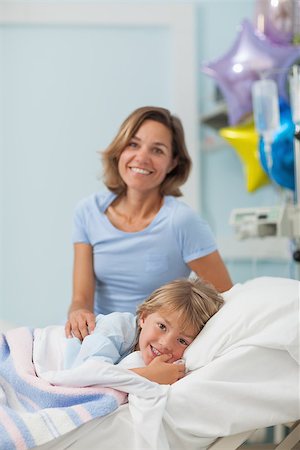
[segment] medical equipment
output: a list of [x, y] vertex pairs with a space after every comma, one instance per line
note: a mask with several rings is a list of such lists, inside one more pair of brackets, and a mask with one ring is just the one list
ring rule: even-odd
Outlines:
[[279, 126], [280, 121], [279, 120], [280, 115], [279, 110], [277, 84], [272, 79], [262, 79], [253, 83], [252, 90], [253, 109], [255, 125], [259, 134], [263, 135], [268, 168], [271, 169], [273, 164], [272, 157], [271, 147], [274, 135]]
[[[295, 194], [294, 203], [289, 203], [277, 206], [234, 209], [231, 213], [230, 218], [230, 224], [234, 227], [237, 238], [240, 239], [271, 236], [276, 237], [287, 237], [293, 240], [296, 248], [293, 254], [294, 261], [300, 262], [300, 65], [293, 65], [289, 75], [289, 81], [291, 104], [293, 116], [293, 120], [295, 124], [294, 156], [295, 166]], [[252, 89], [255, 124], [258, 131], [264, 138], [268, 167], [272, 167], [271, 145], [274, 133], [279, 126], [279, 105], [277, 90], [275, 83], [271, 80], [264, 79], [255, 82]]]
[[234, 227], [237, 238], [242, 239], [254, 237], [259, 237], [272, 236], [277, 237], [300, 238], [300, 205], [286, 204], [287, 205], [266, 207], [234, 209], [231, 214], [230, 219], [230, 224]]

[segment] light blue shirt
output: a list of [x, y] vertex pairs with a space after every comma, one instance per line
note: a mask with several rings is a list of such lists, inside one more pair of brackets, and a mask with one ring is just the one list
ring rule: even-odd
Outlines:
[[201, 257], [208, 255], [217, 249], [214, 237], [207, 223], [194, 211], [186, 204], [172, 196], [165, 196], [163, 205], [151, 223], [143, 230], [136, 232], [123, 232], [112, 225], [105, 213], [108, 207], [117, 196], [110, 192], [103, 192], [94, 194], [80, 202], [75, 211], [73, 235], [73, 243], [89, 243], [93, 249], [93, 259], [96, 283], [95, 292], [95, 314], [106, 314], [116, 311], [128, 311], [135, 314], [137, 305], [143, 302], [153, 290], [175, 279], [188, 277], [191, 271], [187, 263]]
[[81, 365], [89, 358], [97, 358], [103, 361], [113, 364], [117, 364], [126, 356], [134, 350], [133, 347], [135, 343], [137, 328], [136, 317], [130, 313], [121, 313], [115, 312], [107, 315], [98, 315], [96, 318], [96, 326], [93, 333], [85, 337], [82, 342], [76, 337], [70, 338], [65, 340], [64, 359], [64, 369], [70, 369]]

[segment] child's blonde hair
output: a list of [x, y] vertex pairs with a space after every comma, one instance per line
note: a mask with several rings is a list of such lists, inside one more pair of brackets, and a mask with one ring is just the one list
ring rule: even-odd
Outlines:
[[196, 335], [200, 332], [208, 320], [220, 309], [224, 302], [222, 297], [213, 286], [204, 282], [198, 279], [181, 279], [175, 280], [155, 290], [137, 309], [137, 321], [138, 325], [141, 317], [146, 316], [159, 310], [169, 313], [174, 312], [178, 312], [178, 322], [184, 332], [189, 326], [193, 329]]

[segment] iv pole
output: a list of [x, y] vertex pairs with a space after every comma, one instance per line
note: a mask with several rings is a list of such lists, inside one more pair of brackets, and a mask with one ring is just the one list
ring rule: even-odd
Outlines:
[[[300, 65], [293, 65], [289, 77], [290, 97], [292, 109], [293, 119], [295, 125], [294, 142], [294, 163], [295, 185], [295, 206], [299, 215], [300, 213]], [[300, 238], [295, 238], [296, 249], [293, 254], [293, 260], [297, 263], [298, 269], [298, 277], [299, 279], [300, 271], [299, 265], [300, 261]]]
[[[289, 75], [289, 92], [293, 122], [295, 126], [294, 135], [294, 163], [295, 189], [293, 201], [279, 207], [247, 208], [232, 210], [230, 222], [235, 226], [239, 238], [242, 239], [253, 237], [277, 236], [288, 237], [293, 245], [292, 256], [295, 263], [296, 277], [300, 281], [300, 64], [292, 65]], [[279, 120], [279, 108], [277, 114], [278, 93], [273, 89], [271, 80], [257, 80], [253, 86], [252, 93], [253, 103], [254, 119], [256, 128], [263, 137], [270, 139], [270, 132], [275, 131]]]

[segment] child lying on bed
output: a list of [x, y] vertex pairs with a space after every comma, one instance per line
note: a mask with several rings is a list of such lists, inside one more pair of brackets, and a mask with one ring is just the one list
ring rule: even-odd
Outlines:
[[[78, 338], [70, 336], [63, 341], [63, 369], [72, 369], [81, 365], [89, 358], [100, 358], [104, 361], [114, 364], [121, 364], [138, 374], [150, 380], [162, 384], [172, 384], [185, 375], [185, 364], [181, 359], [185, 350], [189, 346], [208, 320], [219, 310], [223, 303], [221, 295], [211, 286], [199, 280], [181, 279], [167, 284], [156, 290], [138, 307], [136, 317], [130, 313], [116, 312], [105, 315], [99, 314], [96, 319], [96, 327], [92, 334], [86, 336], [82, 342]], [[138, 350], [140, 358], [138, 365], [135, 359], [131, 366], [125, 362], [125, 357]], [[39, 343], [44, 339], [51, 339], [51, 327], [44, 328], [38, 337]]]

